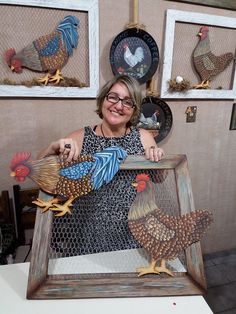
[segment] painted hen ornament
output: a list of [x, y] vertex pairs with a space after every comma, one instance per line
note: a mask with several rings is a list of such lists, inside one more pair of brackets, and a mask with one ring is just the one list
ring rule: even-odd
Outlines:
[[21, 73], [24, 68], [39, 72], [49, 72], [43, 77], [38, 79], [37, 81], [46, 85], [50, 82], [57, 84], [62, 80], [61, 70], [66, 64], [68, 60], [73, 54], [73, 49], [77, 48], [79, 35], [77, 29], [79, 25], [79, 19], [75, 16], [68, 15], [62, 20], [57, 27], [56, 30], [35, 40], [20, 51], [16, 53], [15, 48], [9, 48], [5, 53], [5, 60], [11, 70], [17, 73]]
[[232, 61], [234, 57], [232, 52], [228, 52], [218, 56], [215, 55], [211, 50], [209, 35], [209, 28], [206, 26], [202, 26], [198, 34], [200, 39], [193, 53], [193, 63], [195, 68], [201, 79], [201, 83], [193, 87], [197, 89], [202, 88], [210, 88], [210, 82], [214, 77], [218, 75], [226, 69]]
[[[137, 191], [137, 195], [133, 203], [130, 208], [128, 215], [128, 222], [130, 230], [135, 239], [136, 239], [147, 252], [151, 258], [150, 266], [138, 268], [139, 276], [147, 274], [156, 274], [165, 273], [173, 277], [173, 273], [166, 266], [166, 260], [176, 259], [181, 252], [193, 243], [199, 241], [201, 237], [213, 220], [212, 213], [206, 210], [198, 210], [179, 216], [169, 215], [162, 211], [157, 205], [155, 201], [155, 194], [158, 193], [156, 185], [150, 180], [149, 175], [143, 173], [137, 175], [134, 183], [133, 184]], [[161, 262], [159, 266], [157, 266], [157, 262]]]
[[[10, 164], [11, 174], [18, 182], [24, 182], [27, 176], [32, 180], [44, 191], [55, 196], [55, 197], [48, 201], [39, 200], [32, 202], [43, 208], [43, 213], [49, 209], [58, 212], [55, 216], [62, 216], [67, 213], [71, 213], [70, 207], [75, 199], [89, 193], [93, 190], [98, 190], [101, 186], [110, 182], [118, 171], [120, 164], [124, 161], [127, 156], [126, 151], [121, 148], [116, 146], [112, 146], [105, 149], [92, 155], [80, 155], [76, 161], [67, 162], [58, 156], [51, 156], [38, 160], [29, 160], [31, 154], [28, 152], [23, 152], [15, 154]], [[65, 204], [61, 204], [62, 200], [66, 200]]]

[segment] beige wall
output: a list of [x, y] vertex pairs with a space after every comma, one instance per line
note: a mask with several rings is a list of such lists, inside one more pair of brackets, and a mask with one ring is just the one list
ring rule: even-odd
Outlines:
[[[236, 163], [236, 131], [228, 131], [233, 101], [199, 100], [182, 100], [180, 101], [167, 101], [172, 111], [174, 120], [171, 134], [160, 143], [168, 154], [183, 153], [187, 155], [189, 164], [196, 208], [208, 208], [213, 210], [215, 218], [214, 224], [202, 241], [204, 253], [213, 252], [236, 247], [236, 175], [235, 171]], [[61, 137], [73, 130], [86, 125], [98, 123], [99, 119], [94, 112], [95, 108], [95, 99], [44, 99], [0, 98], [0, 132], [1, 136], [0, 149], [1, 156], [0, 161], [0, 190], [8, 189], [11, 193], [14, 182], [9, 176], [9, 162], [13, 154], [18, 151], [27, 150], [31, 151], [34, 158], [40, 149], [53, 140]], [[112, 77], [109, 61], [109, 50], [114, 37], [123, 30], [125, 26], [132, 18], [131, 9], [131, 2], [126, 0], [99, 0], [100, 22], [100, 85]], [[158, 81], [161, 77], [161, 63], [163, 59], [163, 46], [165, 10], [170, 8], [232, 17], [236, 17], [235, 11], [225, 10], [160, 0], [139, 0], [139, 21], [146, 25], [146, 29], [155, 39], [160, 49], [161, 62], [155, 77]], [[197, 105], [197, 123], [186, 123], [185, 109], [190, 105]], [[25, 186], [32, 186], [32, 182], [28, 181]]]

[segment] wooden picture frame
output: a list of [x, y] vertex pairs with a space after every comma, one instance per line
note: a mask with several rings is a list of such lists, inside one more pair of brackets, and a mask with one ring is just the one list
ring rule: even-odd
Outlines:
[[[215, 7], [219, 8], [232, 10], [236, 10], [236, 4], [234, 1], [230, 0], [218, 1], [220, 0], [177, 0], [177, 2], [181, 2], [186, 3], [199, 5]], [[176, 1], [174, 0], [166, 0], [169, 1]]]
[[232, 130], [236, 130], [236, 103], [233, 103], [231, 116], [230, 127], [229, 129]]
[[[28, 282], [27, 295], [27, 299], [57, 299], [80, 298], [134, 297], [149, 296], [186, 295], [192, 295], [203, 294], [206, 288], [206, 283], [204, 273], [204, 268], [201, 251], [200, 242], [194, 243], [185, 250], [186, 264], [187, 271], [174, 273], [174, 277], [153, 275], [138, 277], [137, 273], [133, 272], [121, 273], [78, 273], [48, 274], [50, 241], [52, 232], [53, 213], [49, 211], [42, 214], [40, 209], [38, 209], [36, 218]], [[180, 210], [180, 214], [184, 214], [194, 210], [194, 205], [191, 186], [188, 169], [187, 160], [185, 155], [174, 155], [167, 156], [159, 162], [155, 163], [148, 161], [142, 156], [129, 156], [121, 166], [120, 171], [131, 170], [140, 171], [156, 170], [159, 171], [171, 171], [175, 182], [177, 199], [178, 204]], [[48, 199], [50, 196], [41, 192], [41, 197]], [[67, 262], [67, 257], [63, 260]]]
[[[214, 26], [217, 32], [218, 31], [226, 30], [235, 36], [236, 32], [236, 18], [205, 14], [169, 9], [166, 14], [166, 27], [165, 38], [164, 57], [162, 77], [161, 88], [161, 98], [166, 99], [234, 99], [236, 96], [236, 74], [235, 61], [231, 62], [230, 68], [225, 69], [229, 72], [227, 82], [229, 85], [229, 89], [190, 89], [183, 92], [169, 91], [169, 81], [179, 74], [181, 77], [181, 73], [175, 74], [173, 70], [174, 65], [179, 63], [177, 57], [173, 55], [176, 53], [176, 46], [180, 48], [180, 41], [175, 44], [176, 30], [176, 26], [183, 25], [187, 32], [182, 36], [186, 39], [181, 41], [181, 50], [177, 56], [186, 58], [186, 54], [183, 53], [183, 43], [190, 47], [192, 53], [197, 43], [195, 38], [201, 26], [205, 25]], [[191, 52], [187, 60], [185, 60], [186, 71], [187, 75], [190, 73], [194, 73], [194, 70], [191, 66]], [[197, 32], [189, 38], [186, 37], [191, 28], [196, 28]], [[194, 84], [198, 83], [199, 78], [196, 73], [195, 77], [196, 81], [190, 83]], [[222, 43], [219, 47], [225, 47]], [[234, 53], [236, 51], [230, 51]], [[235, 50], [234, 46], [233, 50]]]
[[[16, 19], [22, 27], [24, 21], [29, 26], [26, 31], [20, 31], [14, 40], [14, 36], [18, 29], [13, 32], [10, 39], [8, 35], [9, 28], [5, 30], [3, 28], [0, 32], [0, 37], [6, 41], [1, 40], [2, 45], [0, 51], [2, 56], [6, 50], [15, 44], [17, 52], [22, 49], [24, 45], [28, 44], [40, 36], [47, 34], [57, 26], [58, 21], [57, 17], [63, 17], [67, 15], [73, 14], [80, 18], [82, 15], [82, 26], [81, 21], [78, 29], [79, 37], [78, 47], [74, 50], [71, 58], [62, 70], [69, 66], [72, 73], [71, 78], [75, 78], [84, 83], [85, 87], [81, 87], [45, 86], [37, 86], [27, 87], [22, 84], [10, 85], [0, 83], [0, 97], [47, 97], [70, 98], [96, 98], [99, 87], [99, 19], [98, 0], [82, 0], [78, 1], [60, 0], [0, 0], [0, 8], [9, 10], [9, 21], [11, 16], [15, 16], [15, 11], [10, 10], [19, 10], [27, 15], [29, 10], [35, 10], [35, 15], [29, 17], [30, 19], [26, 18]], [[7, 73], [8, 69], [8, 65], [3, 60], [0, 66]], [[34, 17], [38, 21], [39, 25], [35, 28], [33, 21]], [[46, 28], [47, 33], [44, 33], [45, 29], [45, 22], [49, 22], [51, 26]], [[32, 39], [31, 29], [37, 34], [37, 37]], [[50, 18], [44, 21], [44, 11]], [[86, 32], [79, 33], [81, 25]], [[79, 55], [78, 49], [83, 50], [83, 55]], [[40, 10], [42, 12], [40, 17], [36, 16]], [[18, 35], [23, 36], [24, 39], [19, 40]], [[14, 80], [11, 72], [9, 79]], [[4, 47], [4, 42], [11, 46]], [[82, 76], [85, 80], [81, 79], [81, 74], [84, 73]], [[20, 28], [18, 24], [14, 22], [18, 27]], [[33, 74], [39, 74], [35, 72]]]

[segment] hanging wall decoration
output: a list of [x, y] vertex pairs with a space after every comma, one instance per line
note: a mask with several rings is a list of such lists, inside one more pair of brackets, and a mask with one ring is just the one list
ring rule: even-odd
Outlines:
[[[36, 1], [30, 0], [0, 0], [0, 37], [1, 41], [0, 56], [2, 61], [0, 64], [0, 96], [13, 97], [89, 97], [87, 98], [96, 97], [99, 86], [98, 80], [99, 72], [98, 25], [98, 0], [82, 0], [77, 3], [71, 3], [65, 0], [40, 0]], [[14, 21], [9, 28], [9, 21]], [[20, 19], [15, 19], [16, 16], [20, 16]]]
[[139, 121], [137, 125], [139, 128], [143, 128], [147, 130], [152, 134], [154, 138], [157, 143], [164, 139], [169, 133], [171, 129], [173, 119], [171, 110], [167, 103], [158, 97], [156, 92], [154, 90], [154, 79], [152, 78], [149, 89], [147, 92], [147, 96], [143, 99], [141, 107], [141, 113]]
[[117, 35], [112, 44], [110, 50], [110, 62], [112, 70], [114, 75], [125, 74], [133, 77], [138, 80], [140, 84], [146, 83], [153, 75], [156, 71], [158, 66], [159, 60], [159, 50], [157, 45], [155, 41], [151, 35], [143, 29], [144, 25], [138, 24], [138, 1], [134, 0], [133, 5], [134, 17], [134, 21], [127, 25], [127, 29]]
[[165, 60], [163, 64], [163, 70], [161, 88], [161, 97], [164, 99], [170, 98], [197, 99], [233, 99], [236, 97], [235, 62], [235, 45], [236, 19], [228, 17], [175, 10], [167, 10], [165, 41], [165, 46], [164, 50]]

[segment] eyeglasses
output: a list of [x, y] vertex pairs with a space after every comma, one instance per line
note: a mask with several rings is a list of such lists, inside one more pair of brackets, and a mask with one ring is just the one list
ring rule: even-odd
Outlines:
[[130, 109], [135, 107], [135, 105], [134, 101], [130, 98], [126, 98], [122, 99], [115, 93], [108, 93], [106, 96], [107, 101], [111, 102], [109, 103], [117, 104], [120, 100], [121, 102], [123, 106], [123, 107], [128, 108]]

